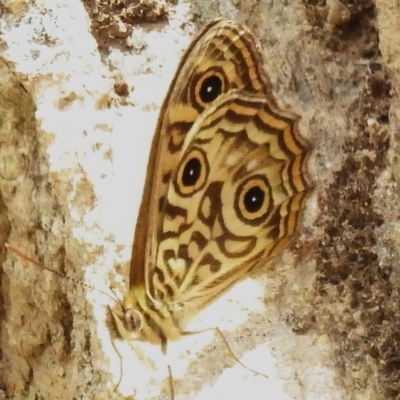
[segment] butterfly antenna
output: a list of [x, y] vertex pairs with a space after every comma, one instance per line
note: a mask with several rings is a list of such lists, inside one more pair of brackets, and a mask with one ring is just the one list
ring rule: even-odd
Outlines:
[[68, 276], [60, 272], [47, 267], [43, 265], [32, 259], [13, 246], [6, 242], [5, 246], [10, 253], [12, 253], [26, 261], [38, 267], [46, 270], [65, 279], [66, 279], [90, 289], [92, 289], [106, 296], [112, 300], [115, 301], [115, 300], [120, 301], [113, 290], [110, 290], [114, 293], [115, 298], [111, 296], [107, 293], [94, 287], [83, 282]]
[[111, 292], [114, 295], [114, 299], [113, 297], [109, 296], [109, 297], [113, 298], [113, 300], [117, 302], [118, 303], [123, 304], [123, 301], [120, 299], [115, 290], [115, 287], [111, 285], [110, 286], [109, 288]]

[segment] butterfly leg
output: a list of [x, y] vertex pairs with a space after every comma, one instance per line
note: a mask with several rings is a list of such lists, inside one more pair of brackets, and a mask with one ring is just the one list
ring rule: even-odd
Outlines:
[[235, 355], [232, 350], [227, 340], [221, 330], [217, 327], [213, 327], [198, 331], [181, 331], [181, 335], [191, 335], [198, 334], [209, 331], [215, 331], [220, 336], [224, 343], [228, 351], [228, 352], [234, 360], [244, 368], [249, 371], [255, 374], [256, 375], [261, 375], [267, 378], [268, 379], [267, 375], [252, 369], [243, 364]]
[[[175, 397], [174, 392], [174, 386], [173, 381], [172, 370], [170, 365], [169, 362], [167, 368], [168, 366], [169, 383], [171, 398], [171, 400], [174, 400]], [[167, 339], [165, 338], [163, 338], [161, 345], [162, 352], [165, 357], [167, 354]]]

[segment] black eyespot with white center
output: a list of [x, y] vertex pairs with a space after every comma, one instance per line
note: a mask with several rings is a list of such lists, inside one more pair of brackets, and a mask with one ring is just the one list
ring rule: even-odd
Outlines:
[[206, 182], [209, 172], [209, 167], [206, 155], [202, 149], [197, 148], [193, 148], [185, 155], [180, 164], [175, 182], [175, 188], [180, 195], [184, 197], [189, 196], [202, 189]]
[[205, 103], [209, 103], [213, 101], [221, 94], [222, 90], [222, 83], [221, 78], [216, 75], [213, 75], [203, 80], [200, 90], [200, 96], [201, 100]]
[[252, 225], [257, 225], [266, 219], [271, 211], [272, 206], [271, 202], [272, 198], [271, 188], [268, 181], [267, 177], [263, 175], [256, 175], [248, 178], [241, 183], [236, 191], [234, 207], [239, 218]]
[[184, 168], [182, 175], [182, 182], [185, 187], [190, 187], [195, 186], [200, 176], [201, 172], [201, 163], [199, 159], [197, 158], [192, 158], [190, 159], [189, 159]]
[[245, 193], [243, 203], [245, 208], [247, 212], [251, 213], [255, 213], [259, 211], [262, 207], [264, 203], [265, 197], [265, 193], [261, 187], [259, 186], [253, 186]]

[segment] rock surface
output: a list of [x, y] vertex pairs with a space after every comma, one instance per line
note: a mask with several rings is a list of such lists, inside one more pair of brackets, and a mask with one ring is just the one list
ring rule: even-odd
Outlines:
[[[119, 287], [126, 280], [136, 215], [141, 196], [148, 151], [162, 101], [180, 57], [196, 31], [204, 22], [220, 16], [246, 23], [261, 40], [266, 67], [279, 102], [302, 116], [301, 131], [316, 147], [311, 162], [316, 189], [308, 205], [298, 241], [265, 271], [238, 285], [201, 315], [194, 328], [221, 327], [234, 354], [252, 369], [267, 374], [269, 378], [254, 375], [234, 361], [221, 340], [210, 331], [169, 345], [168, 358], [173, 370], [176, 399], [380, 399], [400, 398], [398, 321], [399, 287], [399, 134], [400, 14], [396, 0], [356, 1], [214, 1], [173, 2], [165, 0], [130, 1], [32, 0], [0, 0], [0, 243], [2, 250], [1, 288], [0, 385], [5, 399], [168, 399], [167, 368], [159, 348], [137, 344], [129, 346], [112, 340], [105, 326], [105, 306], [116, 301], [109, 289], [111, 283]], [[5, 250], [6, 241], [47, 268], [60, 272], [65, 278], [31, 264]]]

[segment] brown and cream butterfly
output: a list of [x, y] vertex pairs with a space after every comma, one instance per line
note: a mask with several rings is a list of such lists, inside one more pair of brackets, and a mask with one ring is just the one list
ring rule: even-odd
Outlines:
[[108, 326], [114, 337], [160, 344], [165, 354], [168, 340], [176, 340], [185, 334], [185, 325], [195, 315], [241, 280], [283, 251], [296, 233], [300, 215], [311, 186], [307, 171], [307, 162], [311, 149], [298, 130], [299, 116], [279, 108], [272, 94], [272, 88], [263, 66], [260, 46], [247, 28], [235, 21], [215, 20], [205, 26], [192, 43], [182, 58], [161, 110], [150, 153], [144, 191], [136, 227], [130, 268], [129, 289], [122, 302], [108, 311]]

